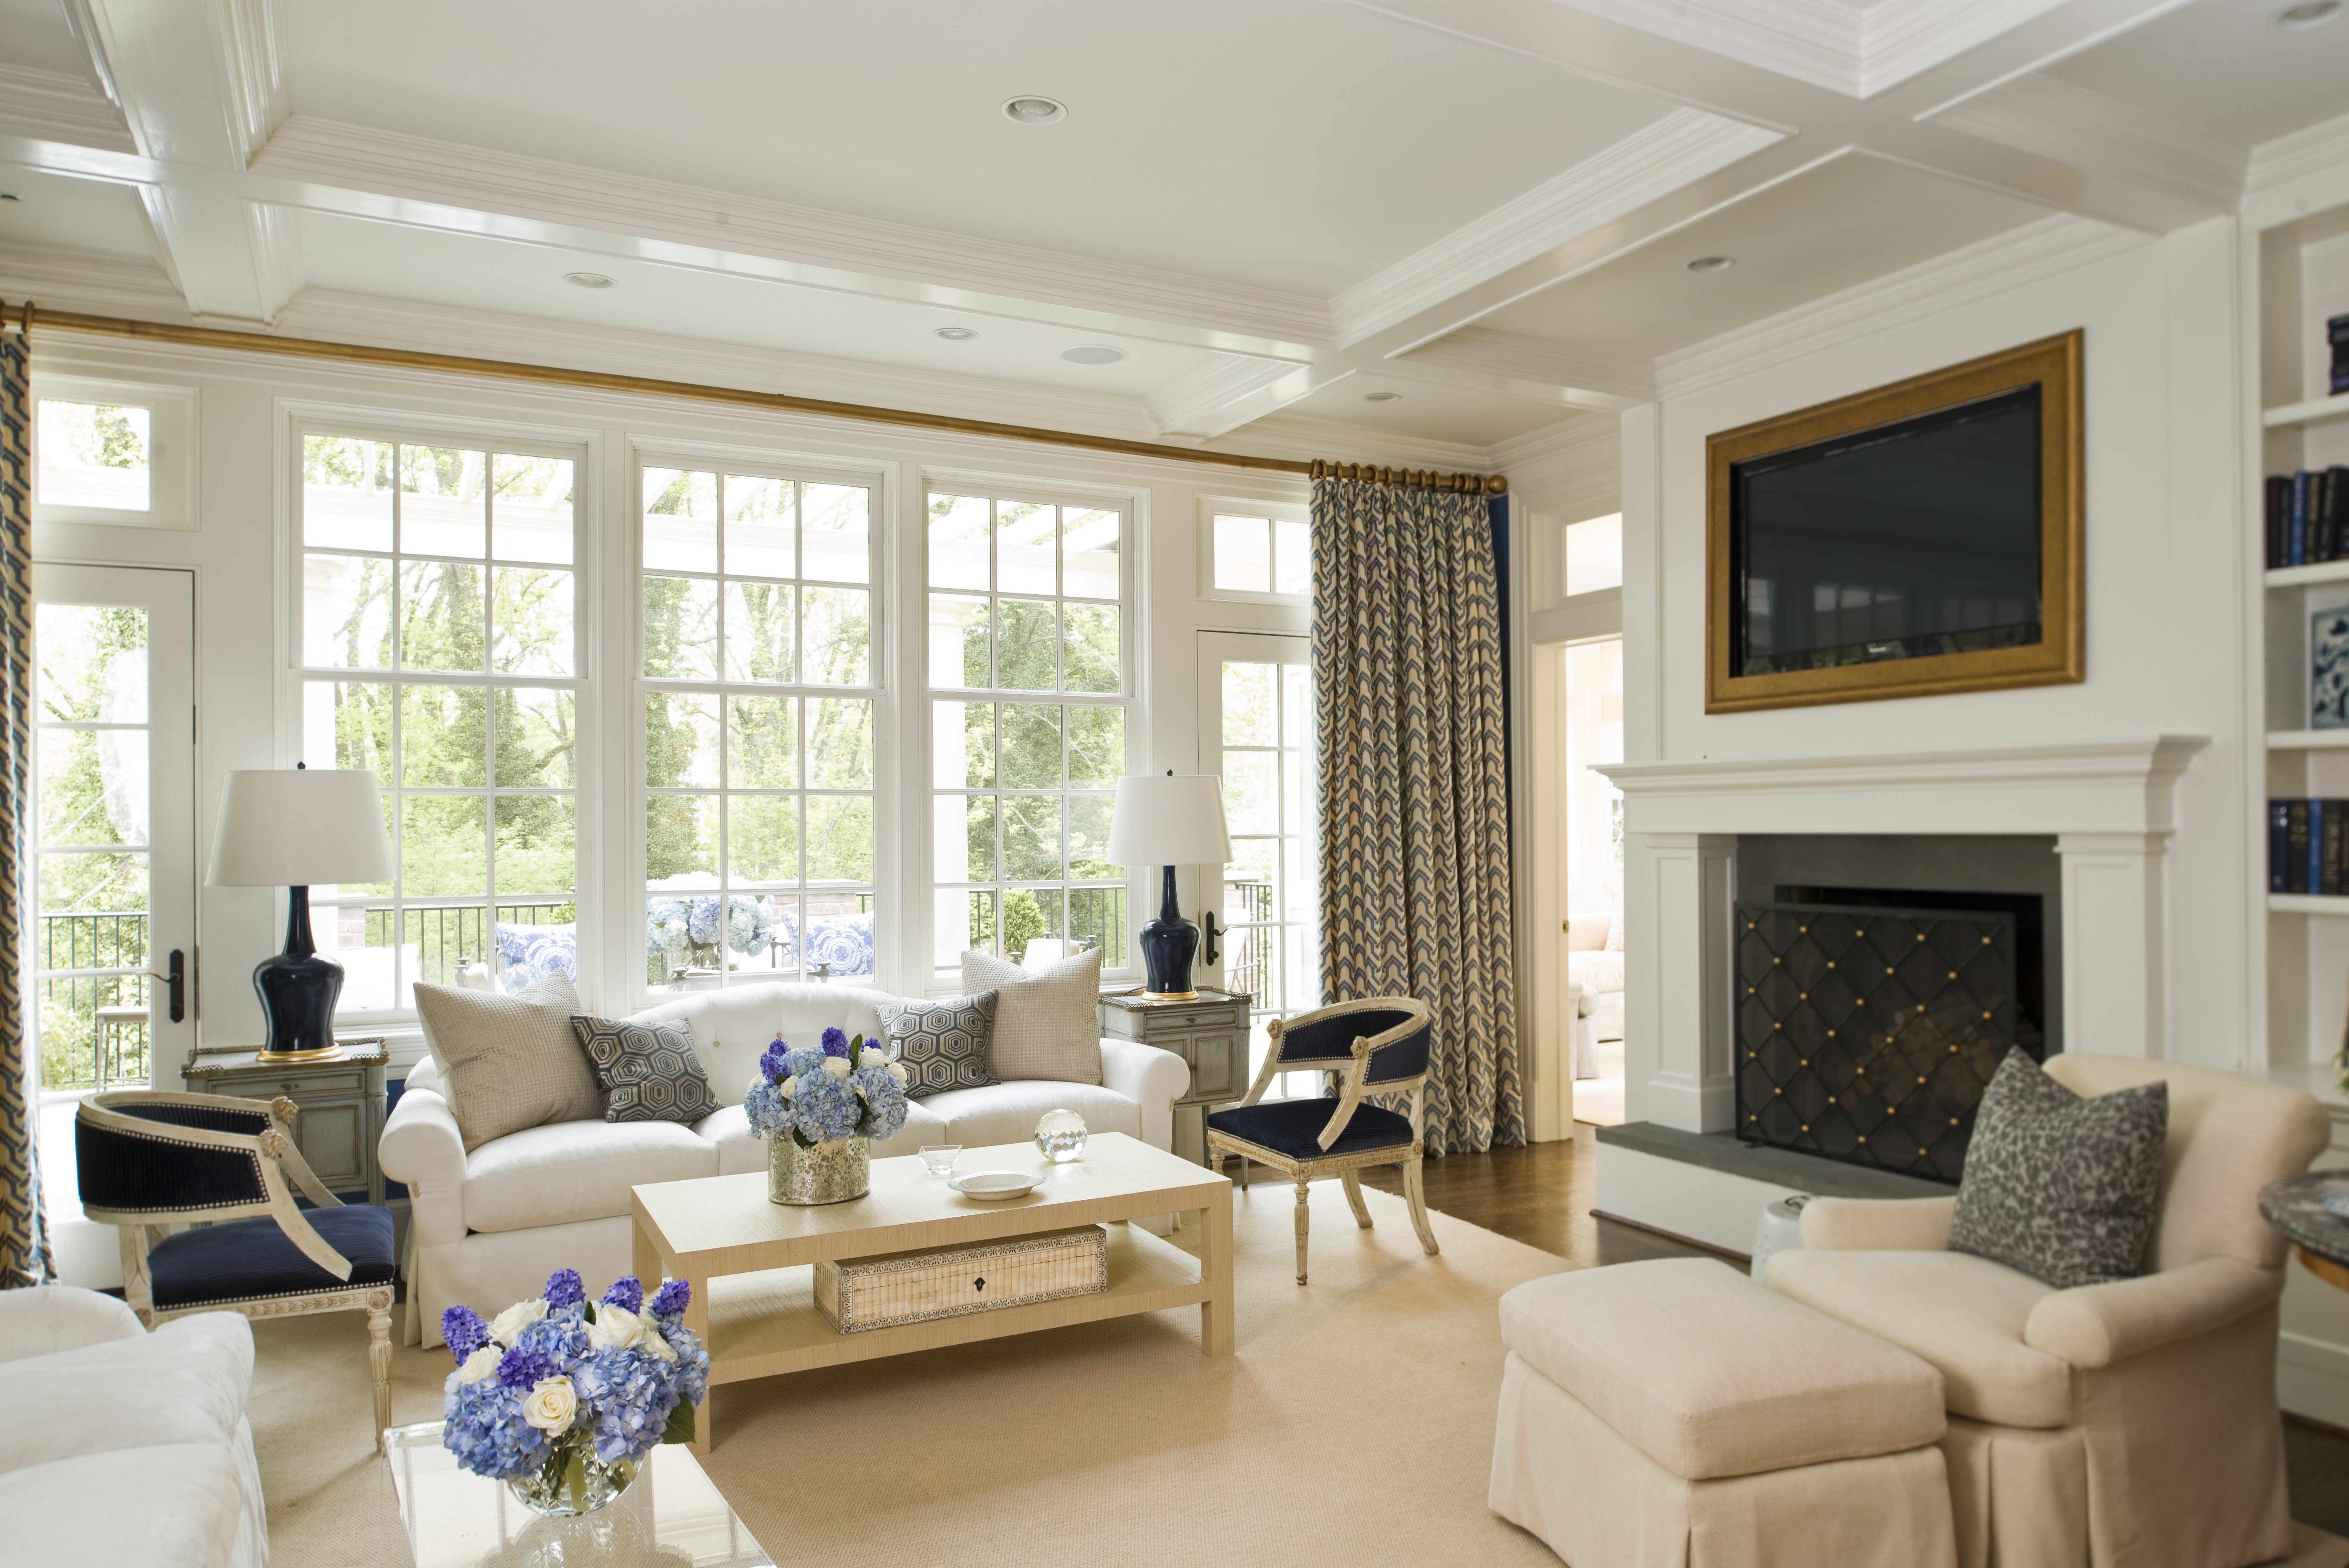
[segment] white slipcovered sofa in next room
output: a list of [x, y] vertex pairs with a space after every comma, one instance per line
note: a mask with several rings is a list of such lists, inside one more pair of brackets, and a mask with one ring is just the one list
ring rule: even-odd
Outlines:
[[[411, 1202], [405, 1333], [409, 1343], [441, 1344], [440, 1315], [450, 1305], [468, 1305], [488, 1315], [537, 1294], [554, 1269], [576, 1268], [595, 1290], [632, 1268], [630, 1189], [636, 1185], [765, 1170], [765, 1142], [750, 1131], [740, 1103], [764, 1049], [779, 1034], [795, 1045], [815, 1045], [826, 1026], [881, 1037], [877, 1005], [894, 999], [881, 991], [824, 985], [763, 985], [695, 994], [632, 1015], [629, 1022], [685, 1021], [720, 1109], [694, 1126], [657, 1121], [566, 1121], [529, 1128], [466, 1150], [437, 1068], [429, 1060], [412, 1068], [379, 1144], [385, 1175], [408, 1185]], [[1180, 1056], [1135, 1042], [1101, 1038], [1101, 1084], [1030, 1080], [944, 1091], [912, 1102], [905, 1127], [870, 1147], [874, 1158], [909, 1154], [924, 1144], [956, 1143], [974, 1148], [1027, 1140], [1043, 1113], [1061, 1106], [1078, 1111], [1093, 1132], [1120, 1131], [1171, 1150], [1173, 1101], [1188, 1090], [1189, 1071]]]

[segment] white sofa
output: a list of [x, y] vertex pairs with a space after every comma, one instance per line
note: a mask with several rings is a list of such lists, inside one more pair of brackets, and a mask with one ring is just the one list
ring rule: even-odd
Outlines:
[[268, 1557], [266, 1518], [246, 1405], [254, 1357], [250, 1326], [236, 1313], [205, 1313], [165, 1323], [150, 1334], [125, 1303], [97, 1292], [59, 1285], [0, 1291], [0, 1408], [16, 1413], [0, 1426], [0, 1509], [7, 1562], [147, 1568], [261, 1568]]
[[[769, 1043], [780, 1034], [795, 1046], [814, 1046], [826, 1026], [879, 1037], [878, 1004], [893, 999], [878, 991], [823, 985], [770, 985], [693, 994], [631, 1016], [635, 1021], [685, 1020], [721, 1109], [698, 1123], [576, 1121], [533, 1127], [466, 1151], [437, 1069], [428, 1061], [412, 1069], [379, 1143], [385, 1175], [408, 1184], [411, 1204], [406, 1338], [438, 1346], [441, 1313], [460, 1303], [488, 1315], [535, 1294], [556, 1268], [575, 1267], [595, 1289], [631, 1269], [630, 1188], [641, 1184], [764, 1170], [765, 1142], [751, 1132], [740, 1103]], [[1029, 1080], [942, 1092], [913, 1102], [905, 1126], [871, 1148], [875, 1158], [913, 1153], [921, 1144], [998, 1145], [1029, 1139], [1042, 1113], [1061, 1106], [1078, 1111], [1094, 1132], [1121, 1131], [1170, 1150], [1173, 1101], [1188, 1090], [1189, 1070], [1178, 1055], [1127, 1040], [1101, 1039], [1102, 1085]]]
[[[1589, 1018], [1592, 1041], [1620, 1040], [1623, 1037], [1625, 977], [1624, 954], [1619, 946], [1609, 946], [1617, 914], [1602, 912], [1571, 913], [1568, 934], [1568, 961], [1569, 976], [1583, 992], [1578, 1016]], [[1600, 1076], [1598, 1068], [1581, 1072], [1578, 1060], [1577, 1077]]]

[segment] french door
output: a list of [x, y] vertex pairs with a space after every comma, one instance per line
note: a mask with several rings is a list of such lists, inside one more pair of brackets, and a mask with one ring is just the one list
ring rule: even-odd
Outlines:
[[[1203, 900], [1226, 931], [1218, 931], [1221, 986], [1250, 996], [1249, 1082], [1262, 1065], [1269, 1019], [1318, 1007], [1322, 998], [1319, 963], [1319, 878], [1314, 682], [1308, 638], [1288, 635], [1205, 632], [1200, 637], [1199, 678], [1203, 771], [1220, 776], [1234, 858]], [[1285, 1075], [1268, 1095], [1314, 1093], [1313, 1075]]]
[[37, 1057], [45, 1199], [65, 1280], [98, 1287], [119, 1282], [113, 1229], [82, 1221], [73, 1181], [72, 1109], [83, 1094], [109, 1088], [181, 1088], [179, 1069], [194, 1043], [195, 839], [192, 575], [182, 570], [35, 564], [36, 742], [31, 822], [31, 1025]]

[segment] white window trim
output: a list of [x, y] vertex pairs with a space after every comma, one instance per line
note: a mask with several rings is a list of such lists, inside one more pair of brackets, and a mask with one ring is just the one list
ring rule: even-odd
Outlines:
[[[1218, 588], [1216, 582], [1216, 540], [1215, 519], [1218, 516], [1265, 517], [1276, 523], [1284, 521], [1309, 526], [1309, 506], [1226, 496], [1202, 496], [1198, 499], [1195, 534], [1197, 542], [1197, 595], [1201, 600], [1299, 607], [1310, 606], [1311, 594]], [[1271, 563], [1278, 582], [1278, 561]]]
[[[597, 610], [601, 591], [598, 548], [603, 441], [596, 432], [465, 420], [372, 406], [346, 406], [280, 398], [274, 423], [278, 438], [277, 555], [286, 570], [280, 612], [285, 633], [278, 666], [282, 674], [278, 752], [286, 768], [305, 756], [303, 686], [318, 678], [392, 679], [449, 676], [452, 684], [493, 686], [520, 683], [571, 689], [579, 739], [574, 758], [574, 904], [582, 1003], [596, 1007], [600, 983], [591, 954], [602, 951], [605, 911], [600, 837], [592, 827], [604, 817], [603, 751], [607, 745], [596, 687], [601, 678]], [[574, 460], [574, 676], [470, 676], [461, 673], [311, 667], [302, 662], [305, 641], [303, 558], [304, 437], [313, 433], [564, 458]], [[382, 1035], [404, 1049], [421, 1038], [419, 1016], [412, 1007], [337, 1012], [337, 1032]], [[353, 899], [313, 905], [315, 912], [377, 901]], [[402, 900], [398, 908], [432, 907]]]
[[[35, 373], [29, 384], [33, 409], [32, 521], [36, 524], [85, 524], [193, 531], [201, 530], [198, 491], [200, 457], [199, 392], [194, 388]], [[39, 500], [39, 403], [47, 400], [107, 404], [146, 408], [150, 417], [149, 507], [143, 511], [50, 503]]]
[[[868, 695], [874, 703], [874, 975], [844, 980], [843, 984], [901, 991], [905, 889], [908, 882], [896, 766], [899, 690], [895, 681], [899, 586], [893, 540], [898, 486], [895, 464], [863, 465], [838, 457], [647, 438], [630, 441], [626, 456], [621, 526], [627, 607], [624, 661], [614, 685], [626, 695], [626, 864], [613, 883], [621, 948], [629, 955], [620, 990], [632, 1012], [698, 993], [652, 989], [645, 973], [647, 813], [645, 696], [653, 690], [754, 690], [791, 696]], [[771, 687], [643, 676], [643, 578], [650, 573], [643, 564], [643, 473], [648, 468], [694, 469], [811, 483], [862, 486], [868, 490], [871, 685], [854, 687], [782, 686]], [[792, 982], [745, 978], [719, 986]]]

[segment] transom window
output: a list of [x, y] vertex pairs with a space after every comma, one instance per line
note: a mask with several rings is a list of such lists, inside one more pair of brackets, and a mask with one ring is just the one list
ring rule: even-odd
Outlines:
[[496, 969], [501, 930], [549, 926], [573, 935], [577, 915], [578, 602], [573, 456], [346, 432], [303, 433], [300, 535], [303, 755], [310, 767], [374, 769], [383, 785], [397, 873], [388, 883], [312, 889], [317, 940], [345, 965], [344, 1012], [409, 1009], [417, 980], [457, 985], [474, 968]]
[[644, 923], [647, 988], [671, 992], [823, 973], [835, 978], [874, 975], [876, 880], [874, 634], [874, 544], [871, 483], [710, 468], [647, 466], [641, 470], [642, 655], [645, 772]]
[[1116, 779], [1125, 772], [1132, 688], [1126, 636], [1125, 511], [1118, 507], [979, 493], [933, 491], [927, 500], [928, 674], [932, 692], [934, 961], [943, 972], [968, 948], [1011, 956], [1052, 955], [1101, 945], [1106, 971], [1127, 966], [1126, 871], [1105, 858]]
[[1209, 552], [1208, 590], [1211, 597], [1304, 602], [1311, 593], [1310, 533], [1303, 518], [1216, 510], [1210, 512], [1206, 539]]

